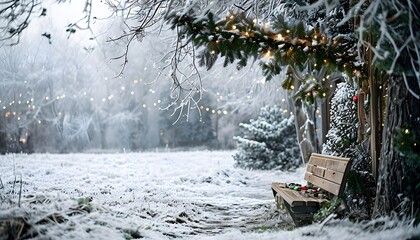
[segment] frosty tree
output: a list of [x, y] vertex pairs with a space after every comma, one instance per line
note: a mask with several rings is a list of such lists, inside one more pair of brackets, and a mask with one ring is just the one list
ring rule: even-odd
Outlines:
[[330, 117], [331, 119], [330, 128], [326, 136], [327, 140], [323, 147], [323, 153], [340, 156], [346, 149], [350, 147], [352, 143], [356, 142], [357, 136], [357, 127], [358, 123], [357, 114], [357, 110], [355, 102], [356, 90], [349, 81], [347, 78], [346, 81], [338, 84], [337, 88], [331, 101]]
[[239, 125], [242, 129], [243, 135], [234, 137], [238, 145], [238, 152], [233, 156], [237, 166], [249, 169], [261, 169], [265, 170], [272, 169], [277, 169], [286, 170], [296, 168], [301, 162], [294, 124], [294, 117], [285, 117], [283, 110], [280, 106], [268, 106], [261, 108], [260, 114], [256, 120], [251, 119], [249, 124], [243, 122]]

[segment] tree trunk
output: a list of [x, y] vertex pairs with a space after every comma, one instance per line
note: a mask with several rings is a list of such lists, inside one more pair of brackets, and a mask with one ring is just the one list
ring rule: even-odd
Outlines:
[[297, 135], [298, 142], [300, 149], [303, 162], [305, 164], [308, 162], [311, 154], [314, 150], [314, 143], [310, 141], [313, 139], [309, 136], [313, 135], [313, 125], [308, 124], [308, 117], [304, 109], [304, 103], [299, 99], [294, 101], [293, 102], [293, 108], [295, 119], [295, 127]]
[[[390, 76], [387, 93], [388, 94], [386, 106], [387, 113], [383, 130], [382, 140], [381, 157], [379, 165], [379, 174], [375, 204], [374, 211], [374, 216], [383, 215], [388, 215], [394, 212], [406, 215], [413, 210], [418, 209], [418, 203], [415, 202], [415, 192], [407, 192], [407, 170], [404, 157], [398, 152], [395, 146], [401, 143], [396, 143], [394, 139], [399, 128], [404, 127], [408, 124], [419, 129], [416, 118], [420, 117], [420, 100], [415, 98], [409, 93], [401, 76]], [[409, 199], [411, 201], [403, 201]], [[403, 202], [408, 204], [402, 204]]]

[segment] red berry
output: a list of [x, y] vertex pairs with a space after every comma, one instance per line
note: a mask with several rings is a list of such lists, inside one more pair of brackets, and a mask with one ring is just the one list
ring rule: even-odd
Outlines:
[[355, 95], [353, 98], [353, 102], [356, 103], [358, 100], [358, 95]]

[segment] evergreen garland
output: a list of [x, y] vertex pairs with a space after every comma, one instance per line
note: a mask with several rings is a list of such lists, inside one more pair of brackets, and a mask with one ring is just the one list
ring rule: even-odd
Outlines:
[[241, 123], [240, 126], [243, 131], [243, 136], [238, 136], [234, 137], [238, 144], [238, 152], [233, 155], [236, 166], [248, 169], [261, 169], [265, 170], [274, 169], [291, 169], [295, 168], [301, 163], [300, 158], [300, 153], [295, 130], [294, 121], [294, 117], [285, 118], [282, 109], [277, 105], [272, 107], [262, 107], [260, 114], [256, 120], [251, 120], [249, 124]]
[[209, 69], [213, 66], [219, 55], [225, 58], [224, 67], [237, 61], [237, 68], [246, 66], [249, 58], [261, 59], [260, 64], [267, 81], [280, 73], [283, 67], [288, 67], [292, 68], [287, 72], [287, 76], [282, 85], [286, 89], [291, 90], [295, 88], [294, 84], [295, 80], [293, 76], [296, 71], [306, 69], [310, 76], [300, 79], [301, 85], [297, 92], [298, 97], [311, 102], [317, 97], [326, 97], [329, 88], [328, 75], [336, 71], [345, 72], [350, 76], [362, 74], [363, 69], [357, 58], [355, 39], [344, 35], [338, 35], [330, 40], [316, 28], [308, 30], [302, 22], [287, 23], [282, 15], [278, 15], [273, 21], [273, 29], [266, 23], [261, 23], [256, 19], [249, 18], [243, 12], [235, 13], [231, 12], [226, 18], [218, 19], [210, 11], [202, 15], [197, 15], [202, 13], [191, 12], [187, 14], [173, 15], [168, 17], [173, 29], [177, 28], [179, 34], [198, 47], [202, 47], [198, 56], [200, 65], [205, 66]]

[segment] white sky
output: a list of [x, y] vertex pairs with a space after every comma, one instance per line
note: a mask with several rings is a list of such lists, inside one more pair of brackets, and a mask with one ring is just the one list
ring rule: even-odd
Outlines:
[[[52, 34], [53, 42], [55, 37], [56, 38], [64, 39], [68, 37], [68, 33], [66, 30], [68, 25], [76, 22], [85, 16], [84, 8], [85, 4], [85, 0], [70, 1], [64, 2], [66, 3], [57, 4], [55, 0], [46, 0], [41, 6], [47, 9], [47, 15], [44, 17], [39, 17], [34, 14], [28, 29], [24, 32], [23, 39], [27, 38], [31, 39], [41, 37], [41, 34], [45, 32]], [[106, 4], [99, 0], [93, 0], [92, 17], [96, 17], [100, 19], [111, 15], [110, 10]], [[93, 34], [88, 30], [81, 31], [77, 29], [76, 34], [71, 34], [70, 39], [84, 45], [93, 43], [89, 39]], [[99, 34], [101, 28], [102, 22], [97, 20], [92, 19], [91, 26], [95, 34]], [[86, 27], [86, 20], [83, 20], [78, 23], [82, 27]]]

